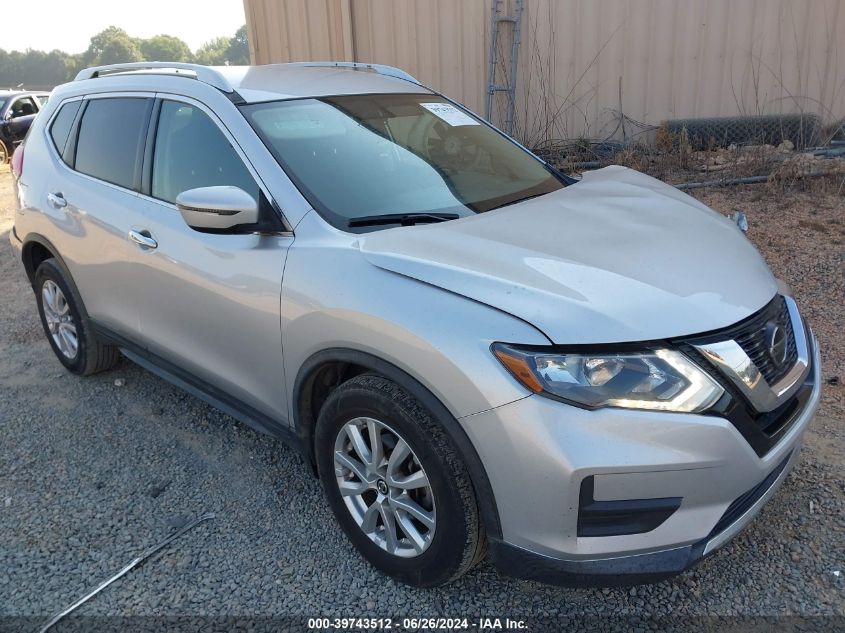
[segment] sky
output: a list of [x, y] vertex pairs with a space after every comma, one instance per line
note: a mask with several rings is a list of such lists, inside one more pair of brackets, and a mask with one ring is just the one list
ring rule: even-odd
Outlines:
[[87, 50], [91, 36], [112, 25], [122, 28], [132, 36], [145, 38], [158, 34], [167, 34], [179, 37], [194, 51], [207, 41], [218, 36], [232, 36], [245, 22], [243, 0], [25, 0], [18, 9], [3, 5], [4, 13], [13, 13], [14, 17], [0, 38], [0, 48], [11, 50], [39, 49], [47, 51], [59, 49], [72, 54]]

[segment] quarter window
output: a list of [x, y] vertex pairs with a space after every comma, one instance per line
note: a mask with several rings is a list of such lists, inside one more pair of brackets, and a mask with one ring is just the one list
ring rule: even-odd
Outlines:
[[81, 104], [82, 100], [77, 100], [62, 105], [54, 119], [50, 129], [50, 134], [57, 150], [59, 154], [63, 154], [70, 132], [72, 125]]
[[130, 97], [95, 99], [90, 100], [82, 116], [76, 150], [75, 169], [80, 172], [126, 188], [136, 188], [136, 178], [142, 155], [151, 104], [151, 99]]
[[183, 103], [164, 101], [161, 108], [155, 144], [152, 180], [152, 196], [173, 203], [178, 195], [187, 190], [201, 187], [226, 185], [238, 187], [259, 200], [259, 188], [237, 153], [217, 125], [199, 108]]

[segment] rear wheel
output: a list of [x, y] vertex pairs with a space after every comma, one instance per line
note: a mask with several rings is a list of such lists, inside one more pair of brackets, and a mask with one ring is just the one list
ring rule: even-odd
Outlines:
[[349, 380], [332, 393], [321, 410], [317, 423], [315, 445], [320, 478], [335, 516], [352, 542], [367, 560], [383, 572], [407, 584], [424, 587], [444, 584], [464, 574], [483, 557], [484, 537], [477, 504], [467, 470], [453, 444], [441, 426], [418, 401], [396, 384], [380, 376], [364, 375]]
[[34, 286], [38, 308], [44, 330], [50, 344], [59, 361], [70, 371], [79, 375], [89, 375], [112, 367], [119, 358], [119, 351], [115, 346], [106, 344], [99, 340], [93, 330], [90, 320], [86, 317], [82, 301], [54, 259], [47, 259], [39, 265], [35, 275]]

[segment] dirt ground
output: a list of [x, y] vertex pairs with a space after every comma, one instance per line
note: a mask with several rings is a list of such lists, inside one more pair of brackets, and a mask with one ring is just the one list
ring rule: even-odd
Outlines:
[[734, 541], [681, 577], [638, 588], [569, 590], [504, 578], [488, 563], [447, 587], [419, 592], [389, 581], [362, 561], [333, 522], [319, 486], [295, 454], [125, 360], [116, 369], [83, 380], [67, 373], [53, 356], [38, 321], [34, 297], [7, 239], [13, 220], [12, 181], [6, 166], [0, 166], [0, 616], [30, 616], [22, 630], [35, 630], [43, 618], [70, 603], [168, 533], [174, 517], [214, 510], [218, 518], [196, 529], [155, 560], [127, 575], [79, 610], [82, 615], [393, 615], [501, 614], [548, 617], [572, 616], [589, 630], [592, 617], [661, 618], [685, 616], [800, 615], [845, 616], [845, 344], [845, 197], [834, 181], [784, 189], [763, 185], [695, 191], [695, 195], [722, 214], [743, 210], [751, 222], [749, 234], [776, 274], [792, 286], [803, 312], [821, 341], [823, 384], [822, 406], [808, 433], [801, 462], [758, 518]]
[[[793, 289], [804, 316], [810, 323], [820, 342], [824, 384], [819, 415], [843, 422], [845, 418], [845, 313], [845, 189], [837, 194], [838, 182], [818, 181], [808, 183], [808, 188], [775, 188], [765, 185], [694, 190], [693, 194], [713, 209], [726, 214], [742, 211], [746, 213], [749, 223], [749, 237], [763, 254], [774, 274], [788, 283]], [[845, 430], [840, 424], [836, 431], [842, 434]]]

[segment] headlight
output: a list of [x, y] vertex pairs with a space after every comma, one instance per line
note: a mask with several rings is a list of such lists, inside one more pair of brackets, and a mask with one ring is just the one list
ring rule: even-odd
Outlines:
[[615, 407], [683, 412], [701, 412], [712, 406], [722, 395], [724, 390], [706, 373], [680, 352], [667, 349], [657, 349], [634, 353], [597, 354], [589, 353], [562, 353], [539, 351], [535, 348], [527, 349], [496, 343], [491, 350], [515, 378], [532, 391], [568, 401], [585, 408]]

